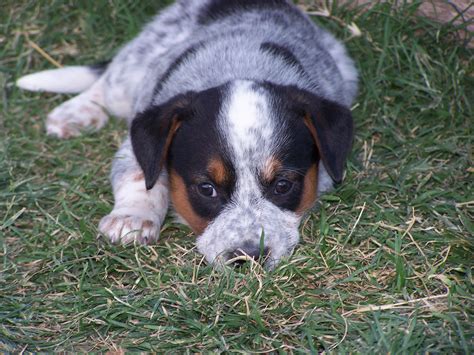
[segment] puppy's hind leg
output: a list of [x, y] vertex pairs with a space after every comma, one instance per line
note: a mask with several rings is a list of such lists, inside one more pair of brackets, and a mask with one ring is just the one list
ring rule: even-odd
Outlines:
[[77, 96], [63, 103], [48, 114], [46, 122], [46, 129], [48, 134], [56, 136], [60, 138], [68, 138], [80, 135], [84, 129], [89, 128], [97, 130], [103, 127], [108, 122], [108, 115], [105, 109], [104, 92], [104, 78], [102, 77], [89, 88]]
[[62, 138], [67, 138], [79, 135], [81, 131], [87, 127], [95, 129], [100, 129], [108, 121], [108, 116], [105, 109], [105, 80], [102, 74], [105, 67], [72, 66], [58, 69], [47, 70], [24, 76], [17, 81], [17, 86], [23, 89], [33, 91], [41, 91], [59, 93], [80, 93], [79, 95], [63, 103], [52, 111], [47, 118], [46, 125], [47, 133]]
[[128, 244], [134, 242], [142, 244], [148, 244], [158, 240], [160, 228], [165, 218], [169, 206], [168, 183], [166, 174], [162, 174], [152, 189], [146, 190], [143, 172], [137, 162], [132, 150], [130, 140], [126, 139], [117, 153], [112, 166], [111, 180], [113, 187], [115, 201], [113, 210], [110, 214], [102, 218], [99, 225], [99, 231], [114, 243]]

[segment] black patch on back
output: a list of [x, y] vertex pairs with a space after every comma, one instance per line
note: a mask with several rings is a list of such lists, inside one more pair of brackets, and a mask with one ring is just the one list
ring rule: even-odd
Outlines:
[[183, 53], [178, 56], [174, 62], [170, 65], [166, 71], [158, 81], [154, 89], [154, 96], [156, 96], [162, 89], [173, 73], [180, 68], [180, 66], [184, 64], [186, 60], [187, 60], [198, 52], [202, 48], [206, 45], [202, 42], [197, 44], [186, 49]]
[[263, 42], [260, 46], [260, 50], [273, 56], [274, 57], [281, 59], [288, 65], [297, 69], [298, 73], [304, 76], [308, 76], [307, 75], [303, 66], [298, 59], [293, 53], [292, 51], [285, 47], [277, 44], [273, 42]]
[[294, 9], [286, 0], [213, 0], [199, 12], [198, 23], [202, 25], [206, 25], [223, 18], [238, 13], [248, 11], [268, 9], [281, 9], [286, 11], [290, 10], [294, 11]]
[[[168, 162], [168, 170], [174, 169], [183, 179], [186, 186], [190, 202], [195, 212], [200, 216], [210, 220], [214, 219], [229, 201], [235, 187], [236, 177], [235, 171], [231, 162], [231, 158], [219, 133], [217, 124], [218, 117], [224, 98], [226, 87], [222, 86], [198, 93], [191, 104], [188, 116], [177, 131], [169, 149]], [[222, 160], [228, 171], [230, 178], [219, 186], [212, 180], [207, 171], [208, 162], [215, 157]], [[197, 189], [197, 184], [211, 182], [216, 187], [218, 195], [216, 198], [206, 198], [200, 195]]]

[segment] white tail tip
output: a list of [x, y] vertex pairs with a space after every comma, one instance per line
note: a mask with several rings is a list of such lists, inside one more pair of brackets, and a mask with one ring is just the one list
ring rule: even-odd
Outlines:
[[95, 70], [85, 66], [72, 66], [63, 68], [42, 71], [24, 76], [17, 80], [16, 84], [19, 88], [31, 91], [42, 91], [58, 93], [79, 93], [84, 91], [90, 87], [98, 78], [99, 76]]

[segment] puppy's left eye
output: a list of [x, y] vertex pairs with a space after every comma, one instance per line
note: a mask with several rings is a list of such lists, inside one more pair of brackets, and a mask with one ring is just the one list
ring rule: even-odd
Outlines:
[[198, 190], [201, 195], [205, 197], [212, 198], [217, 196], [217, 192], [215, 188], [212, 184], [208, 183], [202, 183], [198, 185]]
[[291, 181], [284, 179], [279, 179], [274, 185], [274, 194], [279, 195], [284, 195], [290, 192], [293, 186], [293, 184]]

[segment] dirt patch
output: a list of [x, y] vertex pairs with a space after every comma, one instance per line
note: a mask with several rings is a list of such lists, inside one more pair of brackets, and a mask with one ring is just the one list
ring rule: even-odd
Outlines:
[[[424, 0], [418, 9], [418, 14], [441, 23], [447, 23], [451, 22], [455, 25], [464, 26], [456, 32], [458, 39], [465, 45], [470, 48], [474, 48], [473, 34], [474, 30], [474, 6], [472, 2], [468, 0], [454, 0], [450, 1], [436, 0]], [[385, 0], [376, 1], [362, 0], [339, 0], [338, 4], [347, 4], [351, 7], [365, 7], [369, 8], [380, 2], [390, 2]], [[332, 0], [317, 0], [312, 3], [317, 8], [331, 8]], [[390, 1], [394, 7], [398, 6], [399, 1]]]

